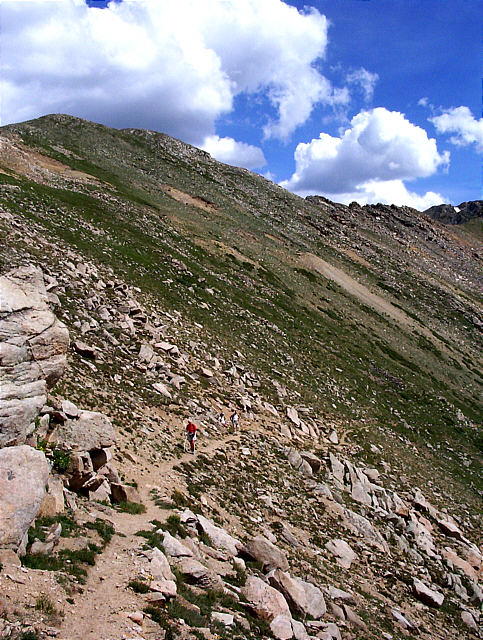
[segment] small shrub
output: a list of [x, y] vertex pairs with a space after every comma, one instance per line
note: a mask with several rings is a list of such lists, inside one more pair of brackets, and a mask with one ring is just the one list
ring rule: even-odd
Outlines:
[[19, 640], [39, 640], [38, 636], [35, 632], [31, 631], [27, 631], [29, 632], [24, 632], [20, 637], [19, 635]]
[[130, 502], [121, 502], [118, 506], [118, 510], [122, 512], [133, 514], [141, 514], [146, 512], [146, 508], [144, 504], [140, 503]]
[[49, 555], [42, 553], [37, 553], [33, 554], [26, 554], [22, 559], [23, 566], [33, 569], [56, 571], [63, 569], [63, 564], [59, 558], [53, 555]]
[[42, 594], [37, 597], [35, 605], [35, 609], [40, 611], [48, 615], [53, 615], [57, 613], [57, 611], [53, 603], [49, 597], [45, 594]]
[[129, 581], [128, 585], [134, 592], [142, 594], [148, 593], [150, 590], [149, 586], [146, 583], [139, 580], [133, 580]]
[[182, 538], [186, 538], [188, 535], [186, 528], [181, 524], [179, 516], [175, 515], [170, 515], [167, 519], [163, 526], [164, 529], [174, 536], [178, 535]]
[[70, 453], [67, 452], [60, 449], [52, 449], [53, 464], [53, 468], [62, 473], [66, 471], [69, 465], [70, 461]]

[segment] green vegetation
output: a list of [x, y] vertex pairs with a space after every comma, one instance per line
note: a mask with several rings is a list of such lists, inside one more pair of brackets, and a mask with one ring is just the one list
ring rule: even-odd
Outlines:
[[117, 509], [122, 512], [133, 514], [140, 514], [145, 513], [146, 509], [145, 505], [140, 503], [128, 502], [122, 502], [117, 505]]

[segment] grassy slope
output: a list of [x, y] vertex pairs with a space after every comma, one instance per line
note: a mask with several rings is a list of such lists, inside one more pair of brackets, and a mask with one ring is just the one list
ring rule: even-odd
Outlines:
[[[3, 188], [2, 206], [44, 226], [46, 235], [52, 234], [83, 251], [90, 259], [111, 265], [122, 277], [154, 295], [162, 308], [176, 310], [209, 329], [227, 352], [239, 348], [261, 377], [261, 393], [276, 403], [274, 380], [286, 385], [292, 403], [312, 406], [323, 417], [335, 414], [348, 422], [367, 452], [370, 441], [393, 442], [395, 466], [417, 475], [421, 473], [421, 457], [406, 453], [429, 443], [426, 474], [448, 478], [448, 493], [472, 501], [474, 487], [481, 489], [481, 437], [476, 430], [482, 375], [477, 363], [482, 339], [471, 319], [477, 303], [477, 267], [457, 244], [451, 245], [451, 268], [445, 268], [445, 253], [416, 226], [412, 253], [394, 237], [402, 232], [389, 213], [383, 227], [366, 224], [366, 218], [377, 215], [377, 209], [360, 210], [357, 225], [349, 226], [326, 207], [307, 202], [246, 171], [217, 163], [204, 154], [164, 135], [141, 131], [119, 131], [68, 117], [49, 117], [3, 129], [19, 133], [25, 145], [99, 179], [99, 184], [85, 184], [59, 175], [56, 184], [44, 184], [6, 169], [10, 175], [0, 174], [0, 182], [18, 185], [21, 189]], [[309, 251], [336, 265], [380, 295], [398, 305], [434, 335], [434, 341], [375, 312], [342, 289], [313, 271], [301, 267], [297, 255]], [[212, 211], [180, 203], [160, 189], [165, 184], [215, 205]], [[456, 269], [462, 275], [457, 287], [451, 278]], [[172, 259], [182, 261], [187, 269], [181, 272]], [[364, 255], [364, 261], [354, 259], [350, 251]], [[468, 419], [458, 419], [458, 408]], [[440, 229], [436, 239], [445, 240]]]

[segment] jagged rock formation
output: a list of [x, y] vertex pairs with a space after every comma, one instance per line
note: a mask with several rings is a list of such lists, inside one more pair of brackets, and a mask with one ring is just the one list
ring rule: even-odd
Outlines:
[[476, 201], [464, 202], [456, 206], [446, 204], [433, 206], [423, 212], [435, 220], [444, 224], [453, 225], [462, 224], [472, 219], [483, 217], [483, 200]]
[[59, 321], [49, 308], [49, 297], [41, 271], [37, 268], [30, 266], [16, 269], [0, 277], [0, 447], [24, 442], [25, 438], [33, 429], [35, 420], [46, 400], [47, 390], [52, 387], [62, 375], [66, 365], [66, 354], [68, 346], [68, 331], [64, 324]]

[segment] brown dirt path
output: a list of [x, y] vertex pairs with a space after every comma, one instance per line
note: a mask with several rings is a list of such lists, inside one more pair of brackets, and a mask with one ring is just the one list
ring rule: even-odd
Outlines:
[[[144, 619], [142, 627], [134, 623], [126, 614], [142, 609], [142, 598], [127, 587], [128, 582], [136, 576], [136, 557], [143, 543], [143, 539], [135, 535], [137, 531], [151, 528], [150, 521], [156, 519], [163, 520], [170, 512], [155, 505], [149, 493], [151, 487], [158, 487], [167, 494], [177, 486], [170, 474], [174, 466], [182, 461], [191, 459], [191, 453], [185, 453], [154, 468], [149, 476], [141, 474], [138, 479], [141, 498], [146, 507], [146, 513], [135, 515], [113, 511], [109, 518], [114, 524], [116, 533], [103, 552], [97, 558], [95, 566], [90, 569], [83, 593], [75, 597], [75, 606], [66, 611], [58, 638], [60, 640], [93, 640], [148, 639], [160, 637], [160, 627], [148, 619]], [[239, 439], [239, 435], [230, 433], [222, 438], [205, 440], [198, 443], [197, 453], [209, 455], [217, 448], [233, 438]], [[245, 433], [250, 427], [246, 425]]]

